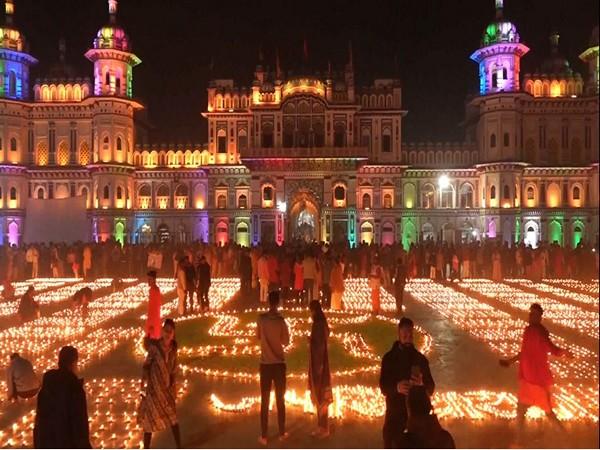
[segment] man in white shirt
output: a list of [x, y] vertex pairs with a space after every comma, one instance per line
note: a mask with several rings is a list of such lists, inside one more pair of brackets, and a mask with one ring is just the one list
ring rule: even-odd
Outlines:
[[31, 363], [17, 353], [13, 353], [10, 357], [10, 363], [6, 371], [7, 380], [8, 400], [15, 400], [18, 398], [30, 398], [36, 395], [40, 388], [40, 383]]

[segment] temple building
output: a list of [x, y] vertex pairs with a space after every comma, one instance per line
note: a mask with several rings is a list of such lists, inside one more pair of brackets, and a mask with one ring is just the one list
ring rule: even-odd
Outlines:
[[392, 244], [399, 241], [406, 247], [427, 237], [452, 243], [489, 239], [537, 246], [541, 240], [572, 246], [598, 243], [599, 181], [598, 101], [599, 87], [598, 26], [580, 57], [588, 66], [585, 74], [576, 73], [560, 51], [559, 33], [551, 34], [547, 58], [534, 73], [521, 73], [521, 60], [529, 52], [515, 25], [504, 17], [502, 0], [496, 0], [496, 17], [484, 30], [479, 47], [472, 53], [474, 82], [479, 75], [479, 94], [467, 100], [463, 143], [407, 143], [402, 140], [403, 105], [400, 79], [376, 79], [368, 86], [357, 85], [351, 46], [343, 70], [285, 72], [276, 59], [274, 72], [265, 69], [261, 60], [255, 68], [253, 84], [244, 87], [231, 79], [215, 79], [209, 84], [204, 119], [208, 121], [208, 143], [199, 146], [147, 144], [143, 104], [134, 97], [133, 70], [142, 61], [134, 54], [130, 38], [117, 20], [117, 0], [109, 0], [109, 21], [99, 29], [85, 57], [93, 64], [92, 78], [77, 78], [66, 64], [62, 42], [59, 61], [47, 78], [30, 81], [30, 68], [38, 61], [28, 53], [27, 43], [14, 21], [14, 0], [5, 0], [6, 16], [0, 35], [0, 244], [18, 244], [31, 241], [31, 218], [58, 202], [69, 202], [69, 209], [80, 209], [87, 225], [81, 233], [91, 240], [117, 239], [122, 242], [233, 242], [247, 246], [265, 242], [280, 243], [296, 238], [329, 242]]

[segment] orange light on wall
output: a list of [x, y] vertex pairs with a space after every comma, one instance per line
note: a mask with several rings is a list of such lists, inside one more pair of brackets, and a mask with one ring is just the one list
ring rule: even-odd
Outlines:
[[177, 209], [185, 209], [187, 206], [187, 196], [178, 196], [176, 197], [175, 198], [175, 204]]
[[149, 196], [140, 196], [139, 199], [139, 208], [142, 209], [149, 209], [151, 201], [151, 197]]
[[205, 206], [204, 201], [203, 199], [197, 199], [195, 203], [196, 210], [197, 209], [204, 209]]

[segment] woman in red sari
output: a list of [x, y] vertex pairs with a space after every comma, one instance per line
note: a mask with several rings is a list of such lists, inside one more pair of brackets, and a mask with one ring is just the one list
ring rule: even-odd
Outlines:
[[502, 366], [507, 367], [519, 360], [519, 385], [517, 411], [517, 443], [521, 441], [525, 415], [529, 407], [536, 406], [543, 410], [548, 418], [556, 425], [561, 426], [553, 410], [552, 393], [553, 379], [548, 360], [548, 353], [557, 356], [564, 356], [572, 358], [571, 351], [557, 347], [550, 339], [548, 330], [541, 324], [543, 309], [539, 304], [535, 303], [530, 306], [529, 317], [529, 324], [526, 328], [523, 336], [521, 352], [512, 358], [500, 360]]

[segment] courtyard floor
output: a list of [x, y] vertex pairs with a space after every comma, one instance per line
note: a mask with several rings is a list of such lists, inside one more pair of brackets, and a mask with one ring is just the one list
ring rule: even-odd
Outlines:
[[[553, 361], [559, 417], [564, 420], [565, 431], [554, 430], [535, 410], [531, 410], [527, 437], [530, 448], [598, 447], [598, 284], [553, 288], [550, 282], [533, 286], [520, 279], [498, 284], [483, 280], [447, 285], [417, 279], [409, 283], [405, 314], [416, 323], [415, 344], [428, 356], [436, 386], [434, 406], [443, 426], [451, 432], [458, 447], [509, 447], [513, 442], [517, 368], [501, 369], [497, 358], [516, 353], [524, 322], [524, 308], [519, 299], [543, 302], [547, 317], [546, 323], [558, 345], [571, 347], [576, 355], [574, 362]], [[93, 286], [99, 296], [91, 305], [89, 319], [83, 324], [66, 308], [69, 292], [81, 284], [73, 280], [63, 286], [50, 286], [46, 294], [42, 294], [44, 317], [24, 326], [9, 321], [10, 304], [0, 309], [0, 356], [5, 362], [15, 349], [30, 357], [39, 371], [53, 366], [59, 347], [70, 342], [82, 350], [81, 371], [86, 380], [93, 446], [139, 448], [142, 435], [134, 420], [143, 352], [140, 345], [146, 287], [133, 281], [123, 292], [109, 294], [104, 283]], [[179, 359], [182, 369], [179, 385], [178, 413], [184, 447], [233, 448], [258, 447], [258, 351], [254, 338], [257, 298], [243, 298], [237, 293], [238, 280], [222, 279], [214, 281], [210, 296], [216, 311], [178, 320]], [[377, 388], [379, 360], [395, 339], [394, 298], [384, 292], [382, 316], [370, 316], [368, 290], [365, 280], [348, 280], [345, 301], [349, 311], [327, 314], [331, 326], [330, 357], [335, 393], [331, 438], [317, 442], [309, 436], [316, 422], [306, 395], [308, 312], [287, 307], [283, 309], [294, 338], [288, 356], [287, 424], [290, 438], [282, 445], [287, 448], [381, 447], [383, 400]], [[9, 404], [0, 400], [0, 447], [30, 447], [35, 403]], [[165, 295], [164, 316], [174, 314], [174, 281], [164, 279], [159, 282]], [[155, 434], [153, 447], [172, 447], [174, 443], [168, 431]], [[270, 420], [271, 447], [277, 447], [274, 410]]]

